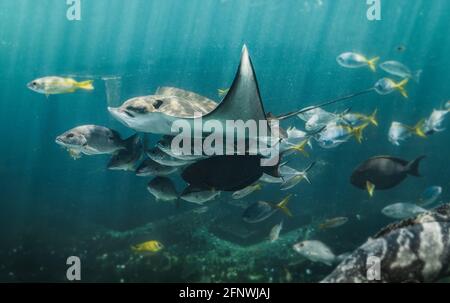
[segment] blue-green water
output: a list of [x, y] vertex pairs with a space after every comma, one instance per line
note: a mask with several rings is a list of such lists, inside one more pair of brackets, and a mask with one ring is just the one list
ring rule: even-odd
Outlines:
[[[372, 94], [357, 98], [351, 102], [330, 107], [331, 112], [351, 107], [353, 111], [369, 113], [378, 108], [380, 126], [367, 129], [363, 145], [352, 140], [336, 149], [326, 150], [314, 146], [309, 159], [298, 157], [290, 162], [291, 167], [303, 168], [313, 159], [320, 163], [310, 185], [302, 183], [290, 191], [296, 195], [290, 206], [295, 218], [286, 222], [284, 232], [307, 226], [322, 219], [343, 216], [351, 218], [347, 224], [339, 228], [315, 233], [313, 237], [329, 244], [336, 252], [352, 251], [380, 228], [391, 221], [379, 212], [384, 206], [397, 201], [414, 201], [427, 186], [436, 185], [444, 187], [443, 200], [448, 200], [450, 172], [446, 161], [450, 153], [449, 132], [442, 132], [426, 139], [412, 138], [397, 148], [388, 142], [387, 135], [390, 124], [394, 120], [413, 125], [450, 99], [450, 56], [450, 42], [448, 28], [450, 21], [450, 3], [446, 0], [382, 0], [382, 20], [370, 22], [366, 17], [366, 0], [189, 0], [82, 0], [81, 21], [67, 21], [65, 0], [2, 0], [0, 4], [0, 123], [2, 134], [0, 145], [0, 243], [0, 281], [65, 281], [66, 257], [79, 254], [88, 268], [83, 276], [84, 281], [249, 281], [248, 275], [261, 274], [261, 281], [282, 281], [269, 271], [282, 272], [286, 265], [276, 254], [294, 254], [288, 245], [265, 257], [264, 268], [253, 268], [236, 276], [211, 278], [211, 272], [199, 273], [186, 267], [201, 268], [214, 262], [217, 277], [229, 270], [216, 259], [228, 258], [207, 250], [208, 240], [195, 244], [184, 236], [175, 237], [180, 224], [167, 225], [172, 232], [162, 236], [148, 232], [138, 240], [161, 239], [170, 255], [178, 259], [190, 253], [193, 257], [167, 270], [157, 268], [149, 261], [132, 263], [129, 270], [115, 268], [128, 258], [131, 239], [116, 243], [112, 239], [103, 239], [103, 234], [133, 230], [150, 222], [169, 218], [193, 210], [195, 206], [183, 203], [179, 210], [170, 204], [157, 203], [146, 189], [147, 178], [138, 178], [132, 173], [109, 171], [105, 168], [108, 156], [86, 157], [76, 161], [54, 143], [56, 136], [78, 125], [89, 124], [104, 125], [118, 130], [125, 138], [133, 133], [111, 117], [106, 109], [108, 105], [103, 77], [121, 77], [120, 100], [151, 94], [161, 85], [180, 87], [218, 100], [217, 89], [228, 87], [233, 79], [243, 43], [248, 44], [266, 110], [277, 114], [319, 103], [324, 100], [369, 88], [386, 73], [372, 73], [367, 69], [344, 69], [336, 63], [336, 56], [346, 51], [357, 51], [371, 57], [401, 61], [413, 69], [423, 69], [422, 82], [408, 84], [409, 100], [404, 100], [397, 92], [387, 96]], [[393, 190], [378, 193], [369, 201], [366, 193], [351, 186], [348, 179], [354, 167], [367, 158], [380, 154], [389, 154], [410, 160], [422, 154], [428, 155], [421, 168], [422, 178], [410, 178]], [[80, 78], [95, 78], [95, 92], [44, 97], [27, 89], [26, 85], [30, 80], [49, 75], [70, 75]], [[290, 269], [295, 281], [317, 281], [332, 270], [326, 266], [304, 262]], [[246, 199], [248, 203], [263, 199], [276, 202], [285, 196], [276, 186], [269, 186]], [[281, 216], [255, 226], [245, 227], [257, 232], [248, 245], [265, 241], [270, 228], [280, 220]], [[230, 222], [230, 217], [240, 217], [240, 212], [221, 220], [238, 229], [245, 224], [238, 220]], [[229, 199], [229, 195], [223, 194], [218, 202], [213, 202], [216, 213]], [[208, 231], [220, 237], [221, 233], [215, 231], [222, 221], [208, 222]], [[282, 124], [303, 127], [301, 120], [292, 119]], [[199, 231], [199, 225], [194, 226], [191, 235]], [[180, 278], [179, 269], [189, 272]], [[312, 275], [304, 275], [306, 269], [312, 269]], [[105, 253], [111, 258], [102, 262]]]

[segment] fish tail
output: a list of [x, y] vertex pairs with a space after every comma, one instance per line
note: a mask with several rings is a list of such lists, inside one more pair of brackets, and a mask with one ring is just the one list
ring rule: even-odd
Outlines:
[[378, 109], [375, 109], [373, 113], [368, 117], [368, 121], [372, 124], [377, 127], [378, 125], [377, 117]]
[[416, 135], [419, 137], [424, 138], [426, 138], [427, 137], [423, 130], [423, 128], [425, 121], [426, 120], [422, 119], [413, 127], [411, 131]]
[[309, 157], [308, 151], [307, 153], [305, 150], [305, 148], [309, 141], [309, 138], [296, 145], [289, 149], [302, 153], [305, 157]]
[[423, 155], [412, 161], [408, 164], [406, 169], [407, 169], [408, 174], [412, 175], [413, 176], [419, 177], [421, 176], [419, 172], [419, 166], [420, 162], [427, 157]]
[[357, 142], [361, 144], [363, 139], [363, 131], [368, 125], [368, 123], [364, 124], [355, 128], [353, 128], [352, 127], [351, 132], [354, 136], [357, 141]]
[[399, 83], [395, 85], [395, 87], [401, 94], [404, 98], [408, 98], [409, 97], [408, 93], [405, 88], [409, 81], [409, 80], [410, 79], [406, 78]]
[[369, 181], [366, 181], [366, 188], [368, 193], [371, 199], [373, 197], [375, 188], [375, 185]]
[[287, 207], [287, 203], [288, 205], [290, 198], [293, 196], [291, 195], [290, 195], [285, 198], [277, 205], [275, 206], [279, 209], [286, 215], [289, 217], [293, 217], [292, 213], [291, 212]]
[[420, 83], [420, 79], [423, 72], [423, 70], [419, 70], [417, 71], [412, 75], [412, 79], [417, 83]]
[[88, 81], [78, 82], [76, 83], [76, 87], [83, 90], [87, 90], [89, 91], [94, 90], [93, 82], [95, 81], [91, 80], [86, 80]]
[[229, 89], [218, 89], [218, 95], [221, 97], [223, 97], [228, 93]]
[[370, 71], [376, 72], [376, 64], [380, 59], [380, 57], [375, 57], [367, 61], [367, 63], [369, 67], [372, 70]]

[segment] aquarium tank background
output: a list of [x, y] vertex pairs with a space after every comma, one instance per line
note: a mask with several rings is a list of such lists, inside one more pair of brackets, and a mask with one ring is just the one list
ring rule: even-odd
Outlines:
[[[369, 11], [373, 5], [363, 0], [166, 0], [103, 0], [59, 1], [1, 0], [0, 6], [0, 122], [2, 133], [0, 144], [0, 260], [0, 282], [68, 282], [71, 262], [81, 262], [81, 282], [318, 282], [330, 274], [339, 263], [338, 256], [353, 252], [384, 227], [401, 219], [387, 216], [382, 210], [393, 203], [410, 203], [427, 210], [449, 200], [450, 171], [447, 162], [450, 149], [448, 123], [443, 120], [438, 130], [416, 135], [425, 125], [412, 129], [421, 119], [429, 123], [433, 110], [448, 111], [450, 52], [449, 26], [450, 4], [447, 0], [381, 0], [380, 12]], [[369, 122], [363, 130], [363, 141], [358, 143], [350, 126], [341, 127], [348, 133], [343, 143], [330, 149], [319, 146], [317, 132], [306, 137], [312, 147], [304, 146], [308, 156], [301, 152], [290, 153], [282, 162], [299, 172], [316, 163], [307, 174], [311, 184], [302, 179], [292, 188], [281, 190], [280, 184], [260, 182], [261, 188], [240, 199], [234, 199], [231, 192], [223, 192], [201, 206], [178, 198], [171, 202], [158, 201], [146, 188], [154, 176], [138, 177], [135, 172], [107, 169], [111, 155], [84, 155], [76, 160], [54, 140], [66, 131], [82, 125], [101, 125], [117, 131], [123, 140], [137, 133], [113, 117], [107, 107], [120, 107], [127, 99], [155, 94], [158, 87], [177, 87], [220, 102], [234, 79], [244, 43], [248, 49], [256, 73], [264, 109], [275, 116], [370, 89], [368, 93], [322, 108], [338, 118], [350, 112], [368, 116], [377, 109], [377, 127]], [[371, 198], [366, 190], [351, 185], [350, 178], [356, 167], [368, 159], [379, 155], [388, 155], [409, 161], [426, 154], [420, 165], [420, 178], [409, 176], [400, 184], [388, 190], [376, 190]], [[26, 87], [31, 81], [50, 76], [93, 82], [94, 90], [67, 90], [62, 94], [40, 93]], [[277, 210], [263, 222], [249, 223], [243, 220], [243, 212], [258, 201], [278, 203], [290, 194], [290, 217]], [[318, 241], [330, 249], [336, 258], [327, 263], [307, 256], [294, 249], [294, 245], [305, 240]], [[369, 60], [380, 56], [375, 73], [366, 66], [351, 69], [340, 64], [336, 57], [348, 52], [359, 53]], [[371, 88], [385, 76], [398, 82], [408, 78], [406, 99], [394, 88], [391, 94], [381, 95]], [[399, 77], [379, 67], [385, 61], [399, 61], [413, 72], [423, 70], [419, 82], [412, 75]], [[405, 138], [397, 147], [388, 136], [394, 120], [412, 127], [403, 129]], [[442, 189], [434, 205], [422, 206], [424, 192], [431, 185]], [[280, 121], [281, 127], [305, 131], [305, 121], [296, 116]], [[162, 135], [139, 133], [147, 149], [154, 147]], [[180, 195], [186, 186], [180, 175], [181, 168], [169, 177]], [[278, 237], [273, 230], [281, 221], [283, 225]], [[441, 274], [430, 279], [443, 280]]]

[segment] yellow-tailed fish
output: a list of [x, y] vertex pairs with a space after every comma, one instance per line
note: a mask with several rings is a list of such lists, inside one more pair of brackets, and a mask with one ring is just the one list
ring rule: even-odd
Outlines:
[[80, 90], [90, 91], [94, 90], [93, 81], [94, 80], [90, 80], [79, 82], [71, 78], [67, 78], [51, 76], [52, 77], [47, 77], [41, 78], [34, 80], [27, 84], [27, 87], [35, 92], [47, 95], [62, 94], [74, 93], [75, 91]]
[[409, 77], [405, 79], [400, 82], [396, 82], [393, 80], [389, 78], [382, 78], [375, 84], [374, 88], [377, 93], [382, 95], [386, 95], [391, 93], [395, 91], [395, 90], [399, 91], [401, 95], [405, 98], [408, 98], [408, 94], [405, 88], [409, 81]]
[[369, 67], [371, 71], [375, 72], [376, 70], [376, 63], [379, 61], [380, 57], [375, 57], [371, 59], [369, 59], [363, 55], [356, 53], [352, 52], [348, 52], [342, 54], [337, 57], [337, 60], [338, 64], [344, 67], [349, 68], [358, 68], [362, 67], [367, 66]]

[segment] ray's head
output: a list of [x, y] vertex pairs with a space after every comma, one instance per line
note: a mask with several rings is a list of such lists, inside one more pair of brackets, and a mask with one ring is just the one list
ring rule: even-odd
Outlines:
[[131, 99], [127, 101], [121, 106], [116, 108], [108, 107], [108, 111], [110, 112], [113, 117], [122, 123], [126, 126], [134, 129], [140, 131], [145, 131], [144, 126], [151, 122], [153, 114], [159, 113], [159, 109], [164, 103], [164, 101], [156, 96], [148, 96], [146, 97], [139, 97]]

